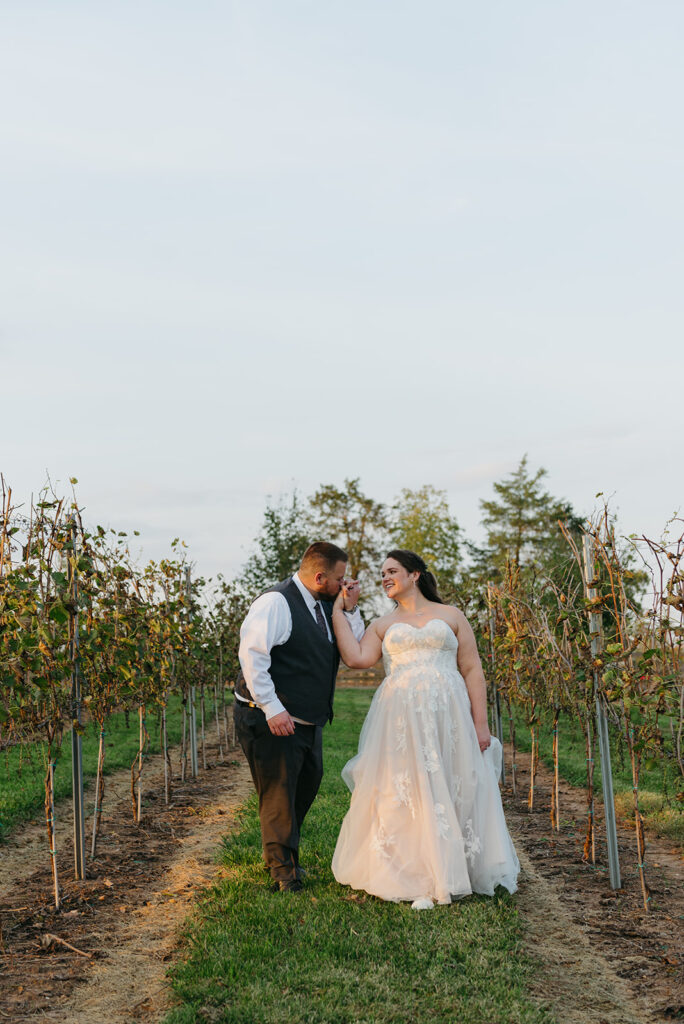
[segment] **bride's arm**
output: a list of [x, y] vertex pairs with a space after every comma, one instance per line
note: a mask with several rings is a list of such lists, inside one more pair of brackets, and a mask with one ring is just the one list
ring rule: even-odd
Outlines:
[[458, 646], [457, 661], [459, 670], [464, 678], [470, 699], [472, 716], [481, 750], [486, 749], [490, 745], [491, 739], [488, 721], [486, 683], [473, 630], [463, 613], [458, 611]]
[[370, 623], [359, 643], [355, 638], [348, 620], [343, 611], [344, 603], [344, 596], [341, 590], [333, 606], [332, 619], [338, 648], [343, 661], [349, 668], [368, 668], [376, 664], [382, 654], [382, 642], [377, 633], [375, 623]]

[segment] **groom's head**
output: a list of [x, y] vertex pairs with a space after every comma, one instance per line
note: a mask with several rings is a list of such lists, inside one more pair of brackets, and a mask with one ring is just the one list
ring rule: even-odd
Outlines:
[[326, 542], [315, 542], [304, 552], [299, 571], [299, 577], [310, 592], [320, 599], [334, 599], [340, 591], [345, 575], [348, 556], [344, 550], [333, 544]]

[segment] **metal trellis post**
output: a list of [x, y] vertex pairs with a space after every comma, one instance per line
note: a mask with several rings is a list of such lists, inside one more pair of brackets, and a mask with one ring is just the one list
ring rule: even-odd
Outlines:
[[[611, 764], [610, 747], [606, 712], [600, 699], [598, 681], [598, 669], [594, 666], [594, 688], [597, 730], [599, 741], [603, 797], [608, 854], [610, 885], [613, 890], [621, 888], [621, 882]], [[591, 601], [597, 597], [594, 563], [594, 543], [592, 535], [585, 533], [583, 539], [584, 572], [586, 597]], [[589, 614], [589, 629], [591, 640], [591, 651], [594, 662], [599, 657], [602, 649], [602, 624], [600, 611], [591, 610]]]
[[78, 660], [79, 652], [78, 618], [77, 545], [77, 532], [76, 523], [72, 521], [70, 530], [72, 549], [67, 560], [71, 604], [70, 617], [71, 702], [71, 717], [72, 783], [73, 805], [75, 880], [82, 880], [86, 878], [84, 804], [82, 746], [81, 736], [79, 731], [81, 723], [81, 704], [80, 677]]
[[496, 733], [502, 748], [501, 777], [501, 783], [505, 785], [505, 760], [503, 756], [503, 728], [499, 690], [495, 680], [495, 646], [494, 641], [495, 635], [496, 615], [494, 607], [491, 601], [491, 595], [488, 591], [489, 603], [490, 662], [491, 666], [492, 683], [494, 698], [494, 703], [495, 723]]
[[[197, 736], [196, 707], [196, 688], [194, 684], [189, 687], [189, 722], [191, 765], [191, 773], [194, 779], [198, 777], [198, 759]], [[191, 615], [191, 572], [190, 567], [186, 567], [185, 573], [186, 575], [187, 619], [189, 626]]]

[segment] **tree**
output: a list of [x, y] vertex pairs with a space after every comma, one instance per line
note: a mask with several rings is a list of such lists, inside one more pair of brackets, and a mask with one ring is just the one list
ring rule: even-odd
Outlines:
[[234, 581], [226, 581], [220, 573], [213, 594], [212, 605], [208, 614], [209, 628], [213, 643], [220, 652], [219, 659], [222, 675], [221, 686], [224, 680], [235, 680], [240, 667], [238, 655], [240, 639], [240, 628], [248, 609], [252, 595], [246, 596], [242, 588], [238, 587]]
[[456, 520], [450, 513], [445, 493], [429, 484], [415, 490], [404, 488], [392, 507], [390, 519], [390, 539], [394, 547], [411, 550], [419, 554], [436, 577], [442, 597], [451, 603], [455, 597], [455, 583], [461, 562], [460, 547], [460, 528]]
[[281, 496], [276, 503], [267, 503], [261, 530], [255, 541], [256, 549], [248, 558], [236, 582], [245, 595], [252, 598], [279, 581], [291, 576], [298, 568], [303, 554], [310, 543], [306, 532], [306, 514], [295, 489], [288, 498]]
[[579, 533], [583, 521], [575, 514], [571, 504], [554, 498], [542, 488], [541, 482], [548, 472], [542, 467], [531, 476], [525, 454], [516, 470], [506, 479], [493, 484], [498, 499], [480, 501], [487, 538], [485, 559], [494, 575], [500, 579], [509, 561], [516, 570], [527, 567], [548, 567], [559, 558], [568, 561], [567, 550], [557, 522], [562, 521], [571, 533]]
[[378, 576], [378, 565], [382, 552], [381, 544], [386, 541], [388, 522], [385, 506], [368, 497], [361, 491], [359, 478], [345, 480], [341, 489], [329, 484], [321, 486], [311, 499], [309, 520], [312, 536], [318, 540], [326, 540], [338, 544], [346, 550], [349, 556], [349, 572], [355, 579], [369, 573]]

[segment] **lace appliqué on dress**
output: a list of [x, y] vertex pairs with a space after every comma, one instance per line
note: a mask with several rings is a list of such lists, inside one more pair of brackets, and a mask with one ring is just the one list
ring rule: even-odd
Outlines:
[[466, 823], [464, 835], [464, 850], [465, 856], [472, 865], [474, 863], [476, 855], [480, 853], [482, 849], [480, 838], [473, 833], [472, 820], [468, 819]]
[[376, 834], [370, 842], [370, 849], [386, 860], [390, 860], [390, 855], [387, 848], [395, 844], [395, 837], [387, 833], [382, 822], [380, 822]]
[[415, 811], [411, 793], [411, 778], [407, 771], [393, 775], [393, 781], [395, 792], [395, 800], [397, 804], [402, 804], [408, 807], [412, 817], [415, 818]]
[[402, 715], [396, 719], [396, 748], [398, 752], [405, 753], [407, 749], [407, 722], [406, 717]]
[[437, 824], [437, 828], [440, 838], [446, 839], [450, 831], [450, 826], [447, 820], [446, 811], [444, 805], [440, 803], [436, 803], [434, 807]]
[[418, 714], [425, 716], [428, 721], [433, 721], [438, 712], [445, 706], [446, 700], [446, 695], [442, 686], [435, 686], [434, 680], [426, 684], [421, 682], [416, 686], [415, 697], [415, 709]]
[[442, 765], [435, 745], [433, 744], [429, 745], [425, 744], [422, 749], [424, 764], [425, 768], [428, 773], [433, 773], [438, 771]]

